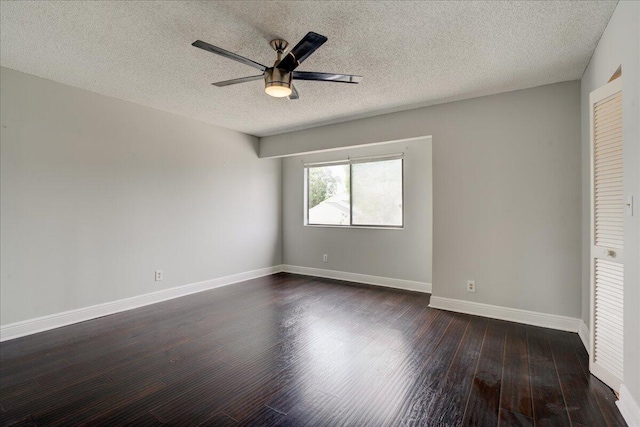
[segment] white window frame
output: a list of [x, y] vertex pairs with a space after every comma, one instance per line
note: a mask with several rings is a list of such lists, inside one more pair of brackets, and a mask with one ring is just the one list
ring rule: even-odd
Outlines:
[[[308, 227], [352, 229], [372, 229], [395, 230], [403, 230], [405, 225], [405, 184], [404, 169], [405, 165], [404, 158], [404, 153], [399, 153], [395, 154], [391, 154], [353, 158], [349, 158], [342, 160], [322, 162], [306, 163], [303, 164], [304, 176], [304, 190], [303, 194], [304, 206], [304, 226]], [[402, 224], [398, 226], [394, 225], [367, 225], [353, 224], [352, 184], [349, 188], [349, 225], [327, 224], [315, 224], [309, 223], [309, 196], [308, 192], [309, 180], [309, 176], [308, 169], [314, 167], [322, 167], [344, 165], [349, 165], [350, 183], [353, 184], [352, 170], [351, 165], [359, 163], [371, 163], [380, 161], [397, 160], [402, 160], [401, 170], [402, 194]]]

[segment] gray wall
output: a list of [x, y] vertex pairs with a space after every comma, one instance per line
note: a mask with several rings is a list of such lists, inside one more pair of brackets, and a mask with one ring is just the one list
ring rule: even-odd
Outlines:
[[[317, 154], [310, 154], [283, 159], [283, 257], [286, 264], [422, 282], [431, 284], [432, 266], [432, 213], [431, 142], [428, 137], [417, 141], [335, 151]], [[312, 227], [303, 225], [304, 179], [304, 163], [340, 160], [349, 158], [398, 153], [405, 153], [404, 160], [404, 230]], [[322, 254], [328, 254], [328, 263], [322, 261]]]
[[[433, 135], [433, 295], [574, 317], [579, 317], [581, 312], [581, 220], [580, 82], [567, 82], [547, 86], [417, 109], [263, 138], [260, 142], [260, 153], [262, 157], [287, 155], [317, 150], [429, 135]], [[477, 293], [466, 293], [466, 279], [476, 279]]]
[[590, 324], [589, 300], [590, 294], [590, 160], [589, 93], [607, 83], [612, 74], [622, 64], [623, 122], [624, 192], [625, 196], [632, 194], [635, 198], [635, 213], [633, 217], [625, 214], [624, 231], [624, 330], [624, 384], [636, 402], [640, 405], [640, 148], [640, 3], [621, 1], [616, 8], [583, 76], [581, 83], [582, 103], [582, 166], [583, 214], [582, 233], [583, 237], [582, 256], [582, 317], [586, 324]]
[[[257, 158], [257, 138], [182, 117], [99, 95], [4, 68], [0, 70], [1, 124], [1, 244], [0, 275], [1, 324], [5, 324], [279, 264], [281, 259], [281, 161]], [[164, 282], [154, 282], [155, 269], [164, 269]]]

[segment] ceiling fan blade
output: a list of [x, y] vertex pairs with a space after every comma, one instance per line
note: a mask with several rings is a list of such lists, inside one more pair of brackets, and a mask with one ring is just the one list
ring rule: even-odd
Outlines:
[[264, 76], [262, 75], [255, 75], [257, 76], [252, 76], [234, 79], [213, 83], [211, 84], [218, 87], [222, 87], [251, 81], [260, 80], [264, 78]]
[[299, 99], [299, 94], [295, 87], [294, 88], [293, 84], [291, 85], [292, 93], [287, 97], [291, 100], [294, 100]]
[[324, 81], [347, 83], [351, 83], [356, 84], [362, 80], [362, 76], [341, 74], [328, 73], [316, 72], [303, 72], [293, 71], [292, 76], [293, 79], [301, 80]]
[[318, 48], [327, 41], [326, 37], [313, 32], [309, 32], [294, 48], [289, 51], [283, 59], [278, 63], [277, 68], [283, 69], [288, 71], [292, 71], [297, 67]]
[[265, 71], [267, 67], [261, 64], [244, 57], [207, 43], [200, 40], [198, 40], [191, 44], [194, 46], [222, 56], [231, 59], [258, 69], [261, 71]]

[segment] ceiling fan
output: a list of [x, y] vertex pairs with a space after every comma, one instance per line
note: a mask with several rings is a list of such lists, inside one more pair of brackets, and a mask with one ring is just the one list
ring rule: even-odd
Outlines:
[[277, 52], [277, 58], [272, 68], [199, 40], [196, 41], [191, 45], [256, 68], [262, 72], [262, 74], [213, 83], [214, 86], [221, 87], [258, 80], [264, 77], [266, 93], [274, 97], [287, 97], [291, 99], [298, 99], [299, 95], [291, 80], [306, 80], [335, 82], [356, 84], [360, 82], [362, 76], [316, 72], [295, 71], [296, 68], [328, 39], [324, 36], [310, 31], [296, 46], [285, 54], [287, 48], [289, 44], [285, 39], [275, 39], [270, 42], [271, 47]]

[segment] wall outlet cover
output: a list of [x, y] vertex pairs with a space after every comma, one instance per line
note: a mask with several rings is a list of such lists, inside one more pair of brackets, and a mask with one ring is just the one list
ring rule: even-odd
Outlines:
[[467, 282], [467, 291], [470, 292], [474, 292], [475, 294], [476, 290], [475, 281], [469, 280]]

